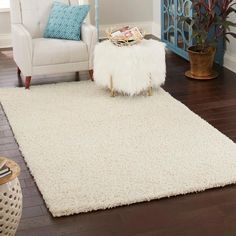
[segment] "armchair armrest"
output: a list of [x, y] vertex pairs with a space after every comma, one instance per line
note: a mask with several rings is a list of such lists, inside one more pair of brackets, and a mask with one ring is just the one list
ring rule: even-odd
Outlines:
[[32, 38], [30, 34], [22, 24], [13, 24], [12, 27], [12, 37], [13, 51], [14, 59], [17, 65], [25, 76], [31, 76], [32, 74]]
[[89, 70], [91, 70], [93, 69], [94, 51], [96, 43], [98, 42], [97, 31], [96, 27], [90, 24], [85, 24], [85, 22], [82, 26], [81, 30], [81, 34], [82, 40], [83, 41], [87, 44], [89, 56]]

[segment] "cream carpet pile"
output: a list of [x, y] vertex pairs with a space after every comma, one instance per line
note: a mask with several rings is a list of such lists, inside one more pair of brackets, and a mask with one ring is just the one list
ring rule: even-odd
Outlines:
[[51, 213], [55, 216], [61, 216], [107, 208], [198, 191], [229, 184], [236, 183], [236, 146], [233, 142], [172, 97], [162, 89], [157, 90], [152, 97], [120, 97], [110, 98], [109, 92], [97, 87], [94, 83], [88, 82], [55, 84], [53, 85], [33, 86], [29, 92], [22, 88], [0, 89], [0, 100], [7, 115], [21, 150]]

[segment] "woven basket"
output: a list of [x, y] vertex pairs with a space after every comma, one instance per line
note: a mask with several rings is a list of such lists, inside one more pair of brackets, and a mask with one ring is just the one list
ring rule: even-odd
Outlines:
[[118, 36], [112, 36], [112, 32], [113, 33], [119, 30], [120, 29], [116, 29], [113, 28], [106, 30], [106, 34], [108, 39], [115, 45], [120, 47], [125, 46], [131, 46], [135, 45], [139, 43], [144, 39], [145, 33], [142, 29], [139, 29], [140, 33], [141, 31], [142, 36], [136, 35], [136, 37], [133, 36], [132, 40], [131, 41], [129, 37], [122, 36], [116, 37]]

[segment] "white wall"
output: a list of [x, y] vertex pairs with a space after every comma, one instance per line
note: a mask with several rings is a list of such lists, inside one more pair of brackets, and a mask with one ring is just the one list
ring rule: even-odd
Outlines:
[[5, 12], [0, 12], [0, 48], [3, 47], [10, 46], [11, 42], [10, 37], [10, 15], [9, 11], [3, 11]]
[[151, 22], [153, 19], [153, 0], [100, 0], [100, 23], [103, 25], [122, 23], [133, 22]]
[[[225, 58], [225, 67], [226, 67], [231, 70], [235, 72], [236, 72], [236, 39], [235, 39], [230, 36], [229, 35], [230, 42], [231, 43], [227, 45], [227, 48]], [[236, 22], [236, 14], [232, 14], [231, 18], [230, 19], [234, 22]], [[232, 28], [232, 31], [236, 33], [236, 28]]]
[[1, 33], [9, 33], [10, 31], [10, 16], [9, 12], [0, 12], [0, 27]]
[[130, 25], [130, 26], [134, 25], [138, 25], [146, 31], [146, 33], [152, 33], [153, 11], [153, 0], [100, 0], [100, 6], [99, 4], [100, 10], [99, 9], [100, 17], [100, 34], [103, 38], [106, 29], [112, 26]]
[[161, 38], [161, 0], [153, 0], [153, 28], [152, 33], [159, 38]]
[[9, 46], [11, 45], [10, 34], [10, 13], [9, 15], [10, 0], [0, 0], [0, 48], [3, 47]]

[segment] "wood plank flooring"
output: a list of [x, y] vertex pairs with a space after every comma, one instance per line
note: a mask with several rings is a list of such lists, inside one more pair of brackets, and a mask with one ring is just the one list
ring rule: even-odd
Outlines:
[[[46, 208], [41, 195], [24, 161], [2, 108], [0, 106], [0, 155], [8, 157], [20, 164], [22, 172], [21, 171], [20, 180], [23, 191], [23, 213], [17, 234], [17, 236], [62, 236], [66, 235], [93, 236], [198, 236], [236, 236], [236, 185], [207, 191], [197, 194], [192, 194], [127, 206], [109, 210], [58, 218], [53, 218]], [[233, 140], [236, 141], [236, 74], [226, 69], [221, 70], [221, 75], [218, 79], [210, 81], [199, 81], [189, 80], [184, 77], [184, 73], [189, 67], [187, 62], [174, 54], [168, 53], [167, 58], [167, 80], [164, 88], [176, 98], [182, 102], [195, 112]], [[0, 51], [0, 87], [9, 87], [18, 86], [18, 79], [16, 75], [16, 66], [12, 58], [12, 51], [9, 49]], [[75, 80], [75, 75], [71, 74], [49, 77], [38, 77], [31, 82], [34, 84], [39, 84]]]

